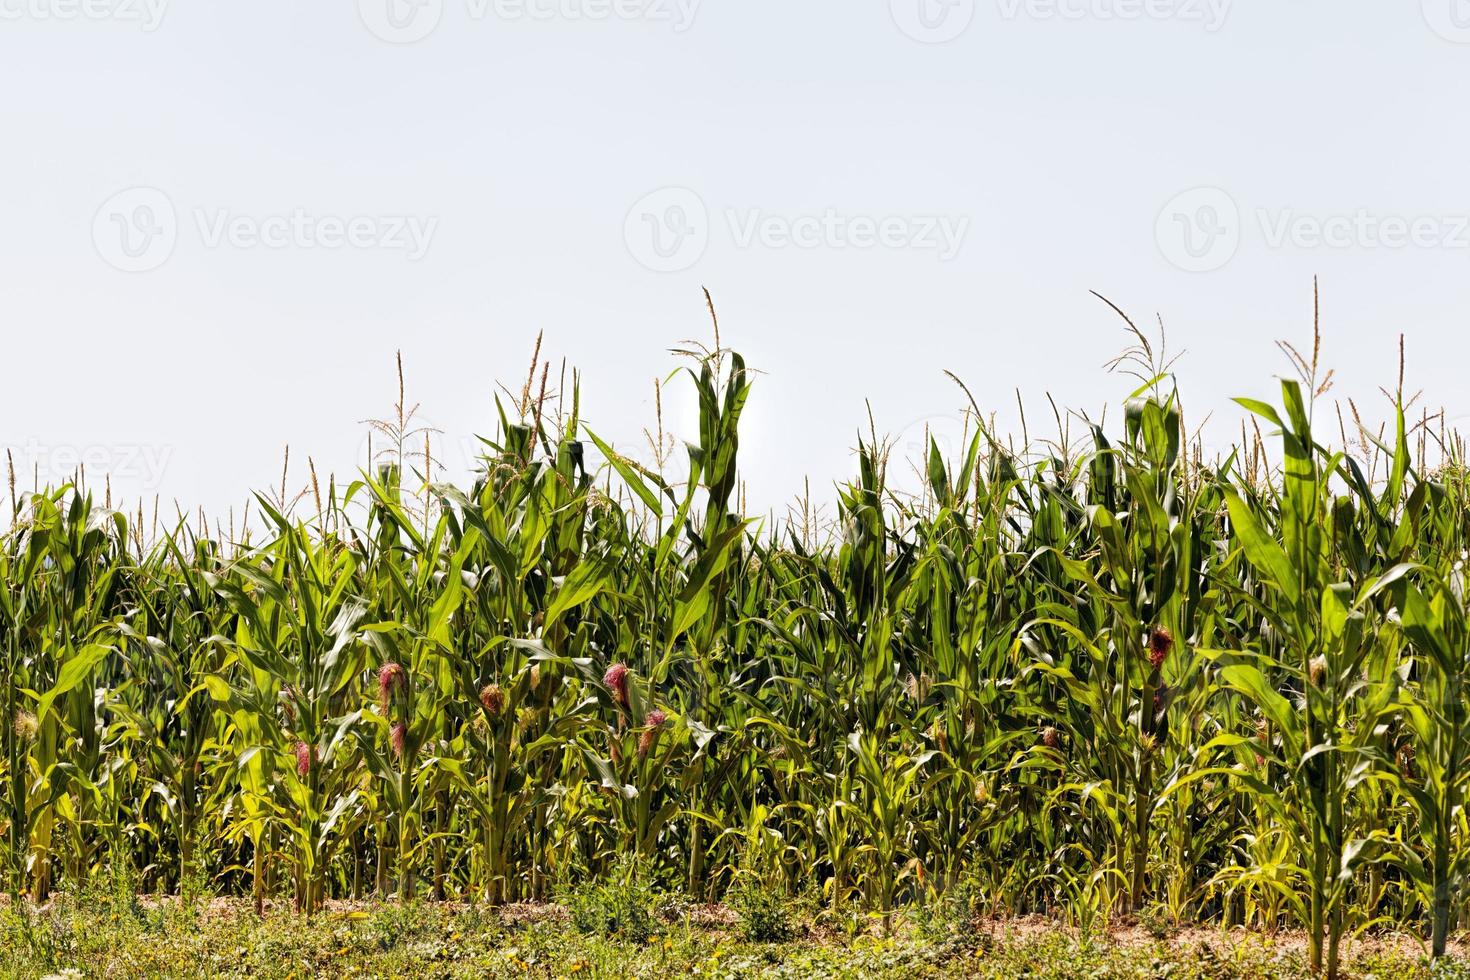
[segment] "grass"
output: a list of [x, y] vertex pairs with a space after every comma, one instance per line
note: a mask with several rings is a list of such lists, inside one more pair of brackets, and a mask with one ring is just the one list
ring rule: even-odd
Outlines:
[[[500, 909], [420, 902], [333, 906], [311, 919], [277, 908], [258, 918], [243, 901], [124, 903], [59, 897], [44, 910], [16, 907], [0, 909], [0, 977], [33, 980], [48, 976], [130, 978], [211, 976], [297, 980], [344, 977], [533, 977], [884, 978], [937, 977], [1018, 978], [1291, 978], [1308, 976], [1305, 945], [1300, 934], [1270, 938], [1238, 931], [1189, 930], [1172, 940], [1156, 940], [1136, 926], [1087, 937], [1043, 919], [965, 923], [913, 921], [884, 938], [869, 930], [848, 938], [830, 924], [803, 921], [789, 941], [774, 943], [745, 940], [724, 909], [666, 907], [651, 934], [639, 941], [584, 931], [559, 906], [513, 906]], [[1470, 977], [1462, 960], [1447, 957], [1432, 970], [1411, 941], [1380, 937], [1350, 948], [1345, 975], [1393, 980]]]

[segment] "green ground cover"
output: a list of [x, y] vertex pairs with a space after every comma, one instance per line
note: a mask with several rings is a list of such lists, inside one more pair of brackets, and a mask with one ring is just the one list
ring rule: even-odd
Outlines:
[[[648, 917], [625, 933], [589, 914], [583, 903], [610, 898], [598, 893], [563, 905], [516, 905], [497, 910], [449, 903], [336, 903], [308, 918], [282, 906], [257, 917], [249, 905], [235, 900], [184, 902], [59, 897], [44, 909], [10, 906], [0, 909], [0, 976], [22, 980], [50, 977], [241, 977], [290, 979], [351, 977], [699, 977], [882, 978], [933, 977], [1160, 978], [1292, 978], [1309, 976], [1304, 936], [1206, 928], [1175, 930], [1156, 923], [1118, 925], [1086, 935], [1042, 919], [984, 920], [931, 911], [909, 914], [885, 934], [880, 923], [858, 916], [843, 922], [786, 909], [786, 939], [772, 943], [749, 935], [768, 925], [759, 910], [687, 905], [664, 897], [644, 909]], [[1470, 976], [1457, 952], [1430, 968], [1424, 950], [1406, 936], [1365, 938], [1348, 947], [1346, 976], [1391, 979]]]

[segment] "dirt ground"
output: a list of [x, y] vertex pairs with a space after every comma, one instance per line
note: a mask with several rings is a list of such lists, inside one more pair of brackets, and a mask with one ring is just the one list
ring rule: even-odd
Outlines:
[[[1241, 927], [1225, 929], [1213, 926], [1184, 925], [1167, 940], [1177, 948], [1210, 949], [1217, 953], [1242, 948], [1253, 948], [1273, 952], [1306, 952], [1308, 945], [1306, 932], [1285, 929], [1272, 934]], [[1428, 939], [1413, 934], [1393, 932], [1374, 932], [1355, 937], [1346, 935], [1343, 940], [1343, 955], [1361, 955], [1392, 952], [1407, 956], [1428, 954]], [[1042, 916], [983, 919], [982, 927], [1000, 941], [1010, 938], [1020, 939], [1066, 929], [1055, 921]], [[1151, 946], [1160, 941], [1147, 930], [1130, 919], [1125, 918], [1109, 925], [1104, 934], [1108, 943], [1127, 948]], [[1447, 951], [1458, 957], [1464, 957], [1470, 945], [1463, 936], [1452, 937]]]

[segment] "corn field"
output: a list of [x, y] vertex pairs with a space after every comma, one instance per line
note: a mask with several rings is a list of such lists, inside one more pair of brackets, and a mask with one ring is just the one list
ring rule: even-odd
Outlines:
[[316, 477], [255, 496], [252, 530], [112, 508], [79, 482], [10, 494], [13, 526], [0, 540], [0, 647], [4, 726], [0, 757], [0, 864], [13, 897], [40, 901], [124, 865], [150, 893], [194, 887], [315, 910], [330, 898], [392, 896], [504, 903], [555, 898], [560, 888], [639, 862], [695, 900], [717, 900], [741, 879], [879, 919], [962, 887], [994, 914], [1046, 913], [1080, 926], [1153, 907], [1176, 919], [1308, 932], [1313, 968], [1336, 975], [1341, 940], [1365, 929], [1418, 930], [1438, 955], [1466, 915], [1467, 826], [1470, 491], [1458, 442], [1396, 389], [1382, 429], [1334, 412], [1317, 358], [1287, 349], [1296, 372], [1272, 403], [1240, 399], [1256, 420], [1229, 453], [1209, 461], [1189, 431], [1163, 355], [1138, 331], [1117, 368], [1135, 376], [1118, 425], [1058, 414], [1055, 437], [1012, 443], [962, 387], [968, 434], [954, 453], [930, 440], [917, 493], [898, 493], [885, 440], [864, 435], [828, 522], [800, 506], [789, 519], [751, 519], [741, 508], [739, 421], [756, 378], [735, 352], [695, 349], [677, 380], [698, 393], [698, 438], [653, 466], [618, 453], [584, 419], [575, 381], [553, 396], [536, 358], [523, 392], [500, 399], [498, 425], [468, 486], [437, 482], [401, 402], [372, 467], [347, 485]]

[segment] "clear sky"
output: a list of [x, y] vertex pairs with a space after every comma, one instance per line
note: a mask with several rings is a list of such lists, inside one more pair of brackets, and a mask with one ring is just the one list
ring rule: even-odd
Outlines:
[[[1312, 275], [1321, 276], [1326, 360], [1338, 370], [1338, 389], [1376, 417], [1397, 371], [1397, 334], [1407, 334], [1410, 385], [1454, 417], [1470, 415], [1465, 369], [1470, 348], [1469, 3], [1459, 0], [638, 0], [0, 0], [0, 323], [0, 443], [56, 479], [79, 457], [114, 470], [117, 496], [154, 493], [217, 511], [278, 480], [283, 445], [327, 471], [352, 472], [362, 454], [365, 418], [386, 415], [397, 395], [392, 356], [400, 348], [421, 418], [445, 431], [442, 458], [460, 472], [470, 434], [492, 430], [496, 382], [520, 389], [537, 330], [548, 354], [582, 368], [585, 416], [601, 435], [631, 449], [653, 417], [653, 380], [676, 367], [668, 347], [709, 333], [701, 286], [714, 292], [725, 340], [761, 370], [741, 448], [753, 507], [781, 505], [809, 474], [819, 495], [848, 473], [867, 398], [880, 430], [911, 433], [954, 417], [964, 399], [941, 373], [952, 369], [1009, 428], [1019, 387], [1034, 430], [1050, 415], [1044, 397], [1095, 413], [1130, 387], [1101, 369], [1125, 338], [1094, 288], [1145, 322], [1164, 317], [1191, 417], [1215, 413], [1215, 442], [1227, 441], [1238, 417], [1231, 395], [1273, 396], [1277, 337], [1310, 343]], [[688, 428], [690, 400], [672, 391], [664, 406], [671, 426]]]

